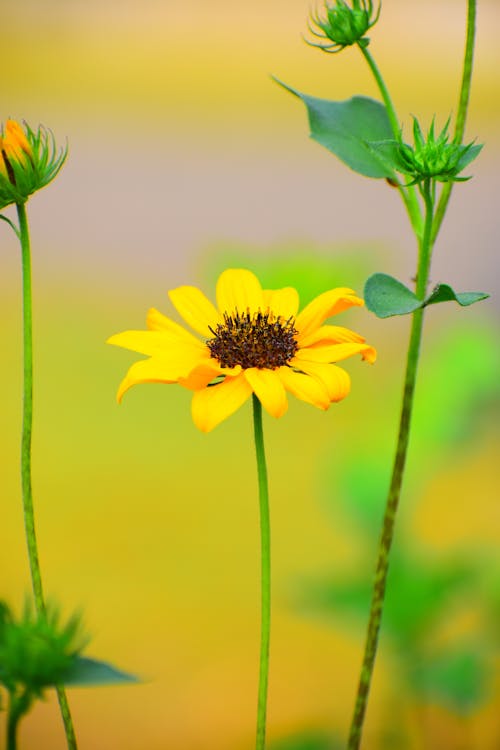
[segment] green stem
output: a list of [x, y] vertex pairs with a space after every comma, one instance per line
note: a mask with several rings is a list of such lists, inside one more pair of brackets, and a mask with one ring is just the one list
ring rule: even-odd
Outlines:
[[[468, 0], [466, 41], [464, 57], [462, 78], [454, 137], [454, 142], [460, 145], [463, 141], [464, 133], [470, 95], [475, 41], [476, 23], [476, 0]], [[432, 242], [435, 242], [444, 218], [453, 187], [453, 182], [449, 182], [444, 185], [434, 219], [432, 234]]]
[[22, 256], [23, 292], [24, 375], [22, 436], [21, 455], [21, 467], [22, 493], [25, 529], [32, 586], [37, 614], [45, 616], [45, 607], [35, 527], [31, 477], [31, 454], [33, 407], [33, 351], [32, 318], [31, 261], [30, 241], [26, 210], [24, 204], [18, 204], [17, 208]]
[[[21, 480], [25, 530], [32, 587], [37, 616], [45, 616], [46, 612], [35, 527], [31, 474], [31, 453], [33, 410], [33, 345], [32, 320], [31, 256], [30, 240], [26, 209], [24, 204], [17, 204], [17, 212], [19, 223], [19, 236], [22, 253], [24, 371], [23, 386], [23, 412], [21, 454]], [[66, 736], [68, 750], [77, 750], [76, 738], [66, 694], [62, 687], [57, 687], [57, 693]]]
[[[379, 638], [380, 627], [389, 567], [389, 557], [394, 535], [395, 521], [398, 508], [407, 454], [421, 339], [422, 335], [424, 312], [422, 308], [413, 313], [411, 333], [408, 354], [398, 438], [390, 487], [387, 500], [379, 546], [375, 578], [364, 652], [355, 705], [348, 741], [348, 750], [359, 750]], [[433, 214], [433, 203], [430, 183], [426, 183], [422, 190], [425, 206], [425, 216], [424, 233], [420, 243], [417, 276], [416, 293], [420, 300], [425, 298], [428, 281], [432, 250], [431, 237]]]
[[[381, 73], [375, 61], [368, 48], [358, 44], [358, 47], [363, 55], [374, 77], [382, 97], [390, 122], [395, 140], [399, 140], [400, 136], [400, 125], [393, 102]], [[411, 224], [417, 236], [421, 236], [422, 228], [422, 216], [416, 193], [413, 187], [409, 187], [405, 189], [402, 185], [398, 185], [398, 188], [408, 213]]]
[[257, 722], [256, 750], [265, 750], [266, 740], [266, 721], [269, 665], [271, 601], [270, 541], [270, 522], [267, 471], [264, 444], [262, 417], [262, 407], [258, 398], [253, 393], [253, 406], [254, 434], [258, 476], [260, 515], [261, 543], [261, 635]]
[[9, 692], [9, 701], [7, 719], [7, 741], [6, 746], [7, 750], [17, 750], [17, 731], [19, 722], [23, 715], [27, 713], [31, 705], [32, 700], [28, 690], [18, 695], [14, 692]]

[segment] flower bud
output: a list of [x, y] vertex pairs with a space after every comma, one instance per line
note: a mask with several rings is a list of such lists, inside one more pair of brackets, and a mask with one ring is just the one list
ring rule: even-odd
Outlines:
[[66, 149], [58, 150], [52, 133], [40, 125], [35, 133], [25, 122], [24, 128], [16, 121], [9, 119], [0, 133], [0, 209], [12, 203], [20, 204], [25, 203], [29, 196], [49, 183], [56, 176], [63, 164], [67, 153]]
[[430, 179], [440, 182], [463, 181], [470, 179], [470, 177], [459, 177], [460, 172], [475, 159], [482, 147], [472, 142], [466, 145], [462, 145], [449, 140], [448, 130], [449, 119], [438, 136], [435, 135], [434, 120], [425, 139], [417, 119], [413, 118], [414, 147], [409, 145], [400, 140], [396, 149], [396, 155], [397, 171], [409, 176], [411, 180], [409, 185], [417, 184]]
[[33, 695], [41, 695], [43, 689], [63, 682], [67, 673], [84, 644], [81, 634], [80, 619], [74, 616], [64, 625], [60, 624], [57, 611], [51, 610], [44, 616], [34, 614], [28, 606], [19, 620], [15, 619], [10, 610], [4, 602], [0, 602], [0, 682], [11, 692], [19, 687]]
[[358, 43], [365, 48], [369, 43], [369, 39], [365, 35], [370, 28], [375, 24], [379, 17], [381, 8], [380, 4], [375, 14], [372, 0], [352, 0], [351, 6], [344, 0], [336, 0], [333, 4], [325, 0], [325, 16], [321, 17], [318, 13], [311, 15], [311, 21], [318, 31], [309, 24], [309, 29], [314, 36], [325, 40], [325, 43], [308, 43], [330, 53], [340, 52], [343, 48]]

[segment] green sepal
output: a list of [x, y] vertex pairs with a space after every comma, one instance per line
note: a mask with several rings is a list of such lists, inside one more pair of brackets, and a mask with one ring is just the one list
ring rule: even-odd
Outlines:
[[109, 663], [85, 657], [77, 656], [74, 660], [63, 681], [64, 686], [91, 686], [106, 685], [126, 683], [136, 683], [140, 681], [136, 676], [119, 670]]
[[356, 96], [343, 101], [332, 101], [305, 95], [273, 77], [279, 85], [303, 101], [307, 109], [309, 120], [311, 138], [326, 148], [354, 171], [365, 176], [378, 179], [395, 178], [394, 171], [388, 164], [384, 154], [379, 154], [377, 149], [372, 148], [371, 142], [384, 142], [393, 139], [391, 124], [385, 107], [381, 102], [365, 96]]
[[448, 284], [438, 284], [424, 301], [419, 300], [415, 294], [403, 284], [392, 276], [381, 273], [376, 273], [369, 277], [365, 285], [364, 294], [365, 302], [368, 309], [380, 318], [409, 314], [420, 308], [433, 304], [450, 301], [455, 301], [462, 306], [467, 306], [490, 297], [487, 293], [479, 292], [470, 292], [456, 293]]

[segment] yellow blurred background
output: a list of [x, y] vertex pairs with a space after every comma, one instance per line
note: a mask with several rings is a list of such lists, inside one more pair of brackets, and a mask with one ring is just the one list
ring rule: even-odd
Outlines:
[[[50, 126], [59, 142], [69, 141], [69, 158], [57, 181], [29, 202], [33, 247], [35, 334], [34, 493], [46, 592], [68, 612], [81, 607], [92, 639], [86, 653], [142, 676], [143, 685], [69, 691], [81, 750], [244, 750], [253, 746], [257, 681], [259, 600], [258, 507], [249, 405], [209, 435], [198, 434], [190, 419], [188, 393], [177, 387], [145, 386], [133, 390], [118, 409], [115, 390], [134, 356], [103, 344], [112, 332], [143, 327], [149, 306], [172, 314], [165, 291], [183, 283], [199, 285], [210, 295], [216, 275], [229, 264], [250, 266], [270, 286], [297, 285], [304, 301], [334, 284], [361, 288], [369, 274], [383, 270], [409, 282], [415, 267], [414, 243], [396, 192], [351, 172], [309, 139], [302, 105], [271, 82], [270, 73], [310, 95], [339, 99], [377, 92], [362, 59], [353, 49], [329, 57], [303, 44], [309, 4], [303, 0], [162, 0], [28, 0], [3, 6], [3, 122], [8, 116]], [[393, 606], [382, 641], [364, 742], [368, 750], [497, 750], [500, 745], [498, 718], [499, 540], [498, 170], [500, 166], [499, 3], [479, 0], [476, 65], [467, 135], [487, 144], [473, 168], [474, 179], [457, 187], [437, 247], [432, 277], [463, 290], [485, 290], [493, 297], [470, 310], [441, 305], [428, 315], [415, 427], [400, 526], [399, 560], [411, 570], [394, 582]], [[269, 740], [282, 750], [323, 750], [326, 737], [346, 736], [362, 650], [365, 610], [352, 601], [358, 580], [370, 580], [396, 430], [409, 318], [379, 321], [359, 309], [338, 320], [367, 336], [380, 352], [375, 367], [349, 361], [354, 386], [349, 398], [325, 414], [295, 401], [284, 419], [265, 421], [271, 493], [274, 598], [269, 713]], [[456, 107], [464, 38], [465, 0], [385, 0], [380, 22], [371, 32], [372, 51], [384, 73], [407, 133], [411, 114], [443, 124]], [[21, 296], [19, 250], [6, 224], [1, 229], [0, 317], [4, 366], [1, 371], [2, 457], [0, 559], [4, 575], [0, 595], [18, 609], [29, 589], [18, 476], [21, 405]], [[28, 717], [21, 728], [20, 749], [63, 750], [65, 743], [55, 701], [51, 698]], [[422, 686], [417, 671], [448, 648], [470, 656], [466, 670]], [[407, 624], [417, 597], [429, 615], [417, 637]], [[431, 588], [450, 569], [450, 589]]]

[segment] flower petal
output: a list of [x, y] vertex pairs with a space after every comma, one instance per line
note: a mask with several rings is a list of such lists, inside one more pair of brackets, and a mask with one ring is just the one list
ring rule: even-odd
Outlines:
[[360, 343], [365, 343], [365, 338], [355, 332], [343, 327], [337, 326], [325, 325], [300, 338], [300, 344], [301, 348], [307, 347], [319, 344], [332, 344], [353, 342]]
[[8, 119], [6, 123], [5, 134], [3, 141], [3, 146], [8, 156], [13, 157], [19, 160], [24, 154], [28, 155], [30, 158], [32, 155], [32, 149], [21, 126], [14, 120]]
[[182, 326], [170, 319], [154, 308], [152, 308], [148, 311], [147, 318], [147, 326], [150, 331], [164, 331], [177, 336], [177, 337], [190, 342], [198, 342], [200, 341]]
[[345, 343], [341, 344], [330, 344], [322, 346], [310, 347], [299, 350], [291, 361], [291, 365], [295, 365], [301, 370], [301, 363], [305, 361], [325, 363], [330, 363], [337, 362], [359, 353], [370, 363], [374, 362], [376, 357], [376, 352], [374, 348], [366, 344], [350, 343]]
[[220, 276], [217, 282], [216, 289], [216, 294], [217, 304], [220, 312], [232, 315], [236, 311], [253, 313], [264, 309], [264, 297], [260, 283], [255, 275], [251, 272], [245, 269], [227, 269]]
[[235, 378], [227, 377], [222, 383], [199, 390], [194, 393], [192, 401], [192, 416], [195, 424], [202, 432], [208, 432], [236, 411], [248, 398], [252, 394], [252, 389], [242, 373]]
[[303, 362], [301, 366], [304, 372], [318, 380], [326, 389], [331, 402], [337, 402], [349, 395], [351, 382], [349, 374], [344, 370], [336, 365], [313, 362]]
[[213, 380], [220, 376], [227, 376], [236, 377], [242, 370], [240, 365], [230, 368], [224, 368], [213, 358], [207, 357], [206, 359], [198, 363], [194, 369], [190, 372], [186, 378], [179, 379], [179, 384], [191, 390], [200, 390], [205, 387]]
[[178, 378], [177, 369], [173, 363], [166, 363], [154, 358], [151, 358], [134, 363], [129, 369], [126, 376], [120, 384], [117, 394], [117, 402], [121, 403], [124, 393], [133, 386], [137, 384], [150, 383], [175, 383]]
[[206, 345], [186, 332], [189, 337], [188, 339], [179, 338], [177, 334], [164, 331], [153, 331], [126, 331], [112, 336], [108, 339], [107, 343], [147, 355], [170, 359], [179, 356], [187, 356], [191, 354], [195, 361], [208, 352]]
[[263, 290], [264, 300], [264, 307], [267, 308], [277, 316], [282, 317], [285, 321], [292, 317], [296, 317], [299, 306], [299, 296], [297, 290], [291, 287], [288, 287], [276, 290]]
[[191, 286], [181, 286], [168, 292], [170, 298], [174, 306], [183, 319], [196, 331], [207, 338], [213, 337], [210, 328], [215, 330], [221, 319], [215, 307], [208, 299], [198, 288]]
[[266, 410], [269, 414], [275, 417], [280, 417], [287, 411], [288, 405], [285, 389], [277, 371], [269, 369], [249, 368], [244, 371], [245, 378], [248, 382]]
[[299, 344], [302, 340], [302, 338], [314, 331], [322, 324], [324, 320], [352, 306], [361, 306], [365, 303], [361, 298], [357, 297], [354, 291], [348, 288], [336, 288], [320, 295], [310, 302], [297, 316], [295, 326], [299, 333], [298, 338]]
[[289, 367], [284, 366], [279, 368], [279, 376], [285, 388], [296, 397], [321, 409], [325, 410], [329, 408], [330, 403], [330, 399], [327, 392], [326, 386], [316, 378], [300, 372], [296, 372]]

